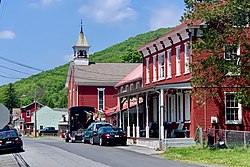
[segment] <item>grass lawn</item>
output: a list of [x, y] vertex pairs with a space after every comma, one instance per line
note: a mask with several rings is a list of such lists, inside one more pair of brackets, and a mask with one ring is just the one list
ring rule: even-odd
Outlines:
[[165, 152], [160, 156], [162, 156], [167, 159], [181, 161], [194, 163], [199, 164], [214, 164], [223, 166], [236, 167], [250, 167], [250, 149], [245, 148], [225, 149], [219, 149], [211, 150], [208, 148], [202, 148], [198, 146], [194, 146], [196, 147], [176, 148], [167, 148]]

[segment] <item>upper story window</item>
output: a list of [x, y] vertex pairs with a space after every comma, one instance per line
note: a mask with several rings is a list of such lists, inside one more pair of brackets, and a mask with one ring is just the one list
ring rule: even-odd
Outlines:
[[150, 82], [150, 81], [149, 78], [150, 80], [150, 75], [149, 62], [149, 58], [147, 58], [146, 61], [146, 84]]
[[104, 92], [105, 88], [98, 88], [98, 110], [102, 110], [105, 109], [104, 98]]
[[158, 67], [159, 71], [158, 69], [159, 73], [159, 80], [161, 80], [165, 78], [165, 56], [163, 55], [159, 55], [158, 58]]
[[134, 90], [134, 84], [132, 82], [130, 85], [130, 91]]
[[180, 46], [177, 46], [176, 49], [176, 76], [182, 75], [181, 74], [180, 71], [181, 73], [180, 59]]
[[129, 90], [129, 85], [126, 85], [125, 88], [125, 92], [128, 92]]
[[226, 46], [225, 44], [224, 51], [224, 55], [225, 61], [226, 59], [228, 63], [226, 64], [228, 65], [227, 68], [228, 68], [227, 71], [227, 75], [231, 75], [229, 76], [235, 75], [239, 75], [239, 69], [240, 53], [240, 47], [238, 45], [234, 44], [227, 44]]
[[136, 89], [139, 89], [140, 87], [140, 82], [136, 82]]
[[240, 105], [235, 97], [236, 92], [235, 94], [235, 92], [225, 92], [225, 107], [226, 119], [226, 123], [229, 124], [241, 124], [242, 122], [242, 116], [241, 103]]
[[185, 73], [189, 73], [190, 71], [189, 66], [190, 62], [189, 53], [189, 45], [186, 43], [185, 42], [184, 48], [185, 60], [185, 64], [184, 62], [185, 67], [184, 70], [185, 68]]
[[[156, 61], [156, 55], [154, 55], [153, 58], [153, 81], [154, 83], [157, 79], [157, 74]], [[158, 67], [159, 67], [159, 66], [158, 65]]]
[[124, 92], [123, 91], [123, 86], [121, 86], [120, 89], [120, 93]]
[[26, 117], [30, 117], [30, 110], [27, 110], [26, 113]]
[[171, 78], [172, 77], [171, 72], [171, 51], [170, 48], [167, 52], [167, 78]]

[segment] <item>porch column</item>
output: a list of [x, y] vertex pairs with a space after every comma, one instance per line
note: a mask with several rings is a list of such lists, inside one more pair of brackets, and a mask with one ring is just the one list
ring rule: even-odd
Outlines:
[[122, 128], [125, 132], [125, 126], [124, 122], [125, 124], [125, 118], [124, 120], [125, 116], [124, 118], [125, 113], [123, 111], [122, 113]]
[[121, 98], [119, 98], [120, 109], [119, 114], [119, 128], [121, 128], [121, 122], [122, 124], [121, 120], [121, 116], [122, 108], [121, 102]]
[[137, 120], [136, 132], [136, 136], [137, 138], [140, 137], [140, 133], [139, 120], [139, 104], [138, 106], [139, 100], [139, 96], [137, 93], [136, 98], [136, 106]]
[[161, 133], [161, 139], [164, 139], [164, 129], [163, 120], [164, 118], [163, 117], [164, 103], [164, 91], [165, 90], [161, 89], [160, 94], [160, 112], [161, 116], [160, 114], [161, 119], [160, 119]]
[[146, 138], [149, 138], [149, 120], [148, 107], [148, 92], [146, 92]]
[[127, 106], [127, 116], [128, 114], [127, 123], [127, 137], [130, 137], [130, 117], [129, 119], [130, 113], [130, 108], [129, 110], [130, 104], [130, 98], [128, 95], [127, 98], [128, 106], [127, 104], [128, 108]]

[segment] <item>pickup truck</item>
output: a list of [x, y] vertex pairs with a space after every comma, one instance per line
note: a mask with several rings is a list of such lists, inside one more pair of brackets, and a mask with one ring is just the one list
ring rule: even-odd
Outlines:
[[54, 127], [45, 127], [44, 129], [40, 129], [39, 132], [39, 136], [50, 135], [57, 135], [58, 131], [57, 129], [56, 131]]

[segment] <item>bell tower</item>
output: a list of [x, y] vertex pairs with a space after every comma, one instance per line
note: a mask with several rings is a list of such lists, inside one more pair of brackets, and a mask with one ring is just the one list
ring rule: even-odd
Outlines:
[[76, 65], [89, 65], [89, 49], [90, 47], [85, 36], [83, 32], [82, 20], [81, 19], [81, 23], [80, 28], [81, 26], [80, 33], [78, 39], [73, 47], [72, 47], [74, 51], [74, 61]]

